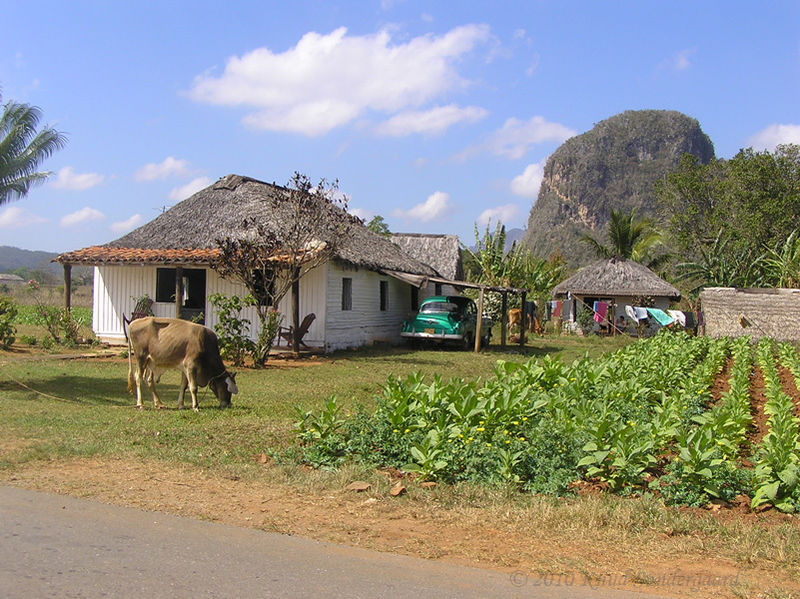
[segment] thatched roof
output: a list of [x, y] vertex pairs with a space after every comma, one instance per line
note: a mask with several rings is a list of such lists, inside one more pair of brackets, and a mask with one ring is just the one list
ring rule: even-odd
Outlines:
[[677, 289], [665, 281], [645, 266], [634, 261], [621, 258], [612, 258], [598, 261], [579, 270], [576, 274], [557, 285], [553, 291], [553, 297], [564, 296], [569, 292], [575, 295], [585, 295], [606, 297], [623, 296], [642, 296], [665, 297], [676, 299], [680, 299], [681, 295]]
[[[280, 230], [278, 224], [289, 218], [284, 200], [286, 190], [276, 185], [237, 175], [228, 175], [171, 208], [153, 220], [118, 239], [102, 246], [95, 246], [61, 254], [55, 261], [70, 264], [146, 263], [209, 264], [218, 254], [217, 239], [242, 239], [252, 235], [252, 228], [243, 227], [244, 218], [252, 218], [275, 232]], [[333, 218], [352, 219], [348, 238], [339, 241], [335, 258], [349, 264], [374, 270], [387, 269], [429, 276], [437, 274], [431, 267], [409, 256], [387, 238], [373, 233], [353, 217], [337, 209]]]
[[457, 235], [405, 233], [393, 233], [390, 240], [396, 244], [407, 254], [413, 258], [433, 267], [442, 278], [453, 280], [463, 280], [463, 271], [459, 241]]

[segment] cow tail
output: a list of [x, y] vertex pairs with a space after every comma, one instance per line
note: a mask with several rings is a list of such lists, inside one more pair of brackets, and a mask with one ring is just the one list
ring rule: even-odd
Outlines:
[[132, 394], [134, 387], [134, 382], [132, 360], [132, 353], [133, 353], [131, 340], [128, 334], [126, 325], [130, 323], [123, 314], [123, 331], [127, 342], [128, 348], [128, 363], [129, 367], [128, 374], [128, 379], [127, 388], [129, 393]]

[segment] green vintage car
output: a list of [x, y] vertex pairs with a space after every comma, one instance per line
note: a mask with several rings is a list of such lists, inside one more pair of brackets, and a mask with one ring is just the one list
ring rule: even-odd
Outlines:
[[[433, 296], [422, 301], [419, 311], [413, 319], [404, 321], [400, 335], [413, 343], [422, 341], [429, 342], [457, 344], [467, 349], [474, 347], [474, 343], [477, 319], [477, 309], [475, 303], [472, 299], [461, 296]], [[491, 319], [483, 316], [482, 327], [482, 339], [481, 344], [485, 346], [489, 344], [491, 333]]]

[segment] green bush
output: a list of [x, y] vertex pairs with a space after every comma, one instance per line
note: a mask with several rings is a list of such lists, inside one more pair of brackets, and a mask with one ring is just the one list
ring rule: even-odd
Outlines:
[[248, 304], [238, 296], [227, 296], [217, 293], [209, 295], [209, 300], [214, 307], [219, 321], [214, 326], [214, 330], [218, 338], [221, 352], [224, 358], [231, 360], [237, 366], [243, 365], [245, 356], [253, 350], [254, 344], [248, 337], [250, 321], [240, 317], [241, 310]]
[[16, 329], [14, 325], [18, 311], [16, 303], [12, 299], [4, 297], [0, 297], [0, 348], [8, 349], [15, 341]]

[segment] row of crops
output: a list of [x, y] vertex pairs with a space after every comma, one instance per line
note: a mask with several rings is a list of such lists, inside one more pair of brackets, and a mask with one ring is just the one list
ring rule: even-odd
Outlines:
[[[656, 492], [669, 504], [704, 505], [714, 498], [729, 500], [743, 493], [752, 499], [752, 507], [769, 503], [786, 512], [800, 508], [800, 441], [794, 405], [779, 381], [779, 365], [800, 377], [800, 359], [794, 346], [763, 340], [754, 346], [748, 339], [711, 339], [666, 331], [598, 359], [585, 358], [569, 364], [551, 356], [518, 364], [498, 361], [494, 376], [485, 381], [423, 379], [419, 376], [387, 380], [375, 411], [344, 416], [333, 397], [322, 411], [301, 413], [297, 424], [305, 461], [318, 466], [335, 466], [349, 459], [401, 468], [429, 479], [513, 484], [533, 493], [565, 494], [583, 483], [623, 494]], [[754, 429], [751, 402], [751, 375], [756, 364], [764, 374], [768, 431], [760, 437]], [[718, 397], [712, 397], [711, 387], [724, 371], [728, 389]]]

